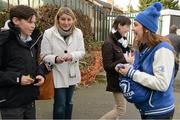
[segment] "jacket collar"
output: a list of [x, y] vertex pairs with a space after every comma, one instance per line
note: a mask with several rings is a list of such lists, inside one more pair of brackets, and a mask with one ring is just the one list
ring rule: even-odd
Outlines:
[[[20, 44], [26, 47], [29, 47], [21, 40], [20, 39], [20, 35], [19, 37], [20, 32], [20, 28], [15, 27], [13, 23], [11, 22], [9, 22], [8, 25], [10, 29], [9, 28], [10, 32], [11, 33], [15, 35], [18, 42]], [[34, 46], [42, 37], [42, 35], [38, 28], [35, 28], [31, 36], [30, 37], [32, 38], [31, 45], [30, 47]]]
[[15, 35], [19, 35], [20, 33], [20, 28], [15, 27], [13, 23], [14, 22], [9, 22], [8, 24], [10, 31], [14, 33]]
[[[63, 36], [62, 37], [58, 31], [57, 27], [54, 26], [54, 35], [65, 44], [66, 44], [66, 43]], [[67, 37], [70, 37], [66, 39], [69, 39], [68, 43], [68, 47], [72, 42], [72, 38], [71, 40], [73, 32], [70, 36]]]

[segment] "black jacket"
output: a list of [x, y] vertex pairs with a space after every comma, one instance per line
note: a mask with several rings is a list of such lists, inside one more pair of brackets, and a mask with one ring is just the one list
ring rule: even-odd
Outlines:
[[176, 34], [172, 33], [166, 36], [171, 40], [171, 41], [174, 48], [176, 52], [175, 66], [175, 78], [179, 69], [179, 63], [180, 59], [179, 61], [180, 47], [180, 36]]
[[121, 88], [119, 86], [119, 82], [118, 77], [119, 79], [120, 75], [119, 73], [115, 71], [115, 66], [119, 63], [127, 63], [124, 57], [123, 52], [124, 50], [124, 52], [129, 50], [129, 48], [123, 48], [121, 44], [117, 41], [116, 37], [112, 34], [110, 34], [109, 38], [105, 41], [102, 47], [102, 51], [103, 63], [104, 68], [106, 72], [107, 81], [107, 85], [106, 90], [112, 92], [121, 92]]
[[38, 44], [40, 36], [40, 33], [35, 30], [32, 34], [32, 41], [29, 43], [25, 43], [19, 39], [19, 30], [16, 28], [10, 23], [9, 24], [10, 29], [9, 31], [8, 40], [4, 43], [0, 53], [2, 54], [0, 60], [1, 58], [0, 69], [0, 107], [17, 107], [25, 105], [30, 103], [34, 101], [37, 97], [39, 93], [38, 88], [32, 84], [31, 85], [23, 86], [18, 81], [19, 78], [20, 80], [22, 75], [31, 75], [34, 79], [36, 75], [44, 75], [43, 71], [41, 69], [38, 65], [38, 48], [39, 48]]

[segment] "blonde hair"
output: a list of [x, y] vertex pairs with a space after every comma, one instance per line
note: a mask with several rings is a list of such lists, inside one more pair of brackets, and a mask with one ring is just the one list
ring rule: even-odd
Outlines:
[[74, 22], [72, 26], [73, 29], [75, 29], [76, 19], [76, 17], [74, 13], [70, 8], [66, 7], [61, 7], [58, 11], [55, 17], [55, 21], [54, 24], [58, 29], [59, 25], [58, 23], [60, 16], [62, 16], [64, 14], [71, 16]]

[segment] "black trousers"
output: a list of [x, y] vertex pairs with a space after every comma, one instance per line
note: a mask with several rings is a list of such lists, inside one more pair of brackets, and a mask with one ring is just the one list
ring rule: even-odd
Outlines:
[[13, 108], [2, 108], [0, 109], [1, 113], [2, 120], [3, 119], [34, 119], [36, 118], [35, 103], [35, 102], [28, 104], [21, 107]]

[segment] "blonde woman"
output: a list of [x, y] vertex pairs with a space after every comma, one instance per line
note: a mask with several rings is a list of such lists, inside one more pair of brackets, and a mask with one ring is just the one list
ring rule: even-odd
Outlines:
[[53, 75], [55, 91], [53, 111], [53, 119], [71, 119], [73, 105], [71, 100], [73, 95], [74, 89], [76, 84], [80, 82], [81, 77], [80, 79], [79, 61], [84, 55], [85, 53], [83, 35], [80, 29], [76, 28], [75, 26], [76, 18], [73, 12], [70, 8], [65, 7], [61, 7], [58, 11], [55, 17], [55, 21], [54, 26], [46, 30], [44, 34], [41, 46], [41, 56], [45, 62], [48, 62], [54, 66], [52, 72], [53, 70]]

